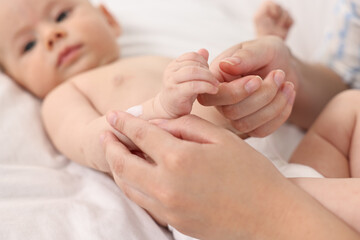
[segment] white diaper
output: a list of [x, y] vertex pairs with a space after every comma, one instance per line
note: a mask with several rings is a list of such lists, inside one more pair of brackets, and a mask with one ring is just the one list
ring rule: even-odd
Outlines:
[[310, 178], [324, 178], [324, 176], [322, 175], [314, 169], [308, 166], [299, 164], [292, 163], [288, 163], [281, 166], [278, 166], [279, 171], [287, 178], [307, 177]]

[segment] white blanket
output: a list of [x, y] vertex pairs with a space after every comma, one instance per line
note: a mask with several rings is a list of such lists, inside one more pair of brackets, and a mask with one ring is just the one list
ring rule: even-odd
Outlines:
[[[126, 198], [110, 178], [105, 175], [70, 162], [54, 150], [43, 129], [39, 115], [40, 102], [20, 88], [5, 76], [0, 76], [0, 218], [0, 239], [53, 239], [57, 240], [72, 239], [92, 239], [96, 240], [111, 239], [154, 239], [158, 240], [173, 239], [168, 231], [158, 227], [146, 213]], [[126, 1], [122, 0], [106, 0], [105, 3], [121, 22], [124, 32], [119, 42], [122, 46], [122, 57], [144, 54], [158, 54], [176, 57], [186, 52], [206, 47], [210, 52], [212, 58], [235, 43], [253, 38], [252, 16], [260, 1], [232, 0], [137, 0]], [[290, 37], [289, 42], [297, 56], [309, 59], [313, 58], [319, 45], [328, 14], [334, 1], [324, 0], [310, 1], [284, 0], [284, 5], [290, 9], [294, 16], [296, 23]], [[278, 132], [263, 140], [255, 139], [248, 141], [254, 146], [273, 160], [276, 165], [285, 167], [285, 161], [302, 136], [301, 132], [292, 126], [284, 126]]]

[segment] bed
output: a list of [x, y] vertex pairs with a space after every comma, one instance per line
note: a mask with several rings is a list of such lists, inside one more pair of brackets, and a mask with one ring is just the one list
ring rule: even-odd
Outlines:
[[[44, 131], [39, 114], [41, 102], [22, 89], [5, 76], [1, 75], [0, 80], [0, 179], [0, 239], [53, 239], [58, 240], [85, 239], [89, 240], [118, 239], [147, 239], [166, 240], [174, 238], [167, 230], [158, 226], [143, 210], [127, 199], [109, 177], [103, 174], [71, 162], [56, 151], [51, 144]], [[123, 28], [123, 36], [119, 39], [123, 57], [145, 54], [163, 55], [173, 57], [202, 48], [208, 48], [212, 58], [231, 45], [253, 38], [252, 16], [260, 1], [232, 0], [102, 0], [93, 0], [95, 4], [102, 3], [106, 4], [119, 20]], [[281, 4], [290, 10], [295, 20], [295, 25], [289, 36], [288, 42], [297, 57], [315, 60], [319, 54], [322, 38], [336, 0], [321, 0], [313, 1], [283, 0]], [[286, 160], [302, 136], [302, 132], [294, 126], [286, 124], [275, 133], [264, 139], [250, 139], [248, 142], [271, 159], [278, 168], [286, 168]], [[288, 174], [306, 173], [307, 169], [295, 169]]]

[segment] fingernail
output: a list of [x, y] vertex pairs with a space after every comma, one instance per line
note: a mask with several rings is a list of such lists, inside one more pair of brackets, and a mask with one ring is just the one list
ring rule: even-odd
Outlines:
[[278, 87], [280, 87], [283, 83], [285, 79], [285, 72], [281, 70], [277, 70], [274, 76], [274, 80]]
[[107, 120], [110, 124], [111, 126], [115, 126], [118, 116], [117, 115], [115, 112], [111, 112], [107, 114]]
[[142, 115], [143, 113], [143, 109], [142, 105], [136, 105], [138, 106], [134, 106], [126, 110], [126, 112], [136, 117], [138, 117]]
[[237, 57], [228, 57], [230, 58], [226, 58], [221, 61], [221, 62], [225, 62], [230, 64], [233, 65], [237, 65], [241, 63], [241, 59]]
[[251, 93], [258, 89], [261, 84], [258, 79], [260, 79], [262, 81], [261, 77], [257, 76], [256, 77], [250, 80], [246, 83], [244, 87], [247, 92], [250, 93]]

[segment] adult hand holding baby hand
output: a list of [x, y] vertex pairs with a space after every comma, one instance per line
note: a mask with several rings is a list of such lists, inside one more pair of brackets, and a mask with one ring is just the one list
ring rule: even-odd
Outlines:
[[[227, 118], [231, 120], [234, 127], [239, 131], [255, 137], [262, 137], [271, 133], [287, 120], [290, 115], [294, 103], [295, 95], [295, 90], [298, 85], [298, 81], [296, 73], [291, 64], [291, 55], [289, 50], [280, 38], [274, 37], [264, 37], [256, 40], [239, 44], [225, 51], [216, 58], [210, 65], [210, 69], [217, 79], [222, 82], [216, 95], [203, 94], [198, 97], [200, 103], [207, 106], [217, 106], [219, 111]], [[255, 74], [265, 79], [263, 80], [255, 76], [249, 76]]]
[[165, 112], [164, 117], [167, 118], [176, 118], [185, 115], [190, 114], [194, 102], [199, 94], [216, 94], [218, 91], [219, 82], [218, 81], [209, 70], [208, 60], [209, 54], [207, 50], [202, 49], [197, 52], [192, 52], [186, 53], [171, 62], [167, 67], [164, 73], [163, 86], [162, 90], [155, 99], [160, 105]]

